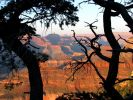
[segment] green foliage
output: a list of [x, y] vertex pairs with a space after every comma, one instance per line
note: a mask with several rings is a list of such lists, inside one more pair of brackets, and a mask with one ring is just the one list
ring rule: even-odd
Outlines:
[[133, 95], [133, 81], [126, 81], [125, 83], [124, 81], [124, 85], [123, 87], [123, 83], [116, 86], [116, 88], [125, 99], [127, 97]]
[[32, 23], [38, 20], [42, 23], [47, 27], [51, 26], [50, 25], [50, 22], [57, 24], [62, 28], [62, 25], [75, 25], [75, 21], [76, 22], [79, 20], [76, 13], [78, 11], [77, 7], [76, 7], [72, 4], [73, 0], [9, 0], [8, 2], [6, 1], [8, 0], [3, 0], [3, 2], [0, 2], [0, 4], [3, 4], [4, 1], [7, 2], [5, 4], [6, 6], [1, 5], [0, 8], [0, 14], [3, 15], [5, 20], [9, 20], [9, 19], [14, 17], [18, 18], [24, 23]]
[[[49, 27], [50, 23], [60, 24], [58, 25], [62, 28], [63, 25], [75, 25], [78, 20], [78, 17], [76, 13], [79, 10], [73, 4], [74, 1], [72, 0], [3, 0], [1, 1], [0, 2], [0, 17], [1, 23], [0, 21], [0, 26], [2, 26], [0, 30], [1, 34], [0, 35], [1, 38], [7, 39], [7, 42], [11, 39], [17, 38], [21, 40], [21, 38], [22, 40], [24, 35], [28, 35], [28, 42], [25, 43], [29, 43], [29, 42], [32, 37], [32, 35], [36, 35], [35, 30], [35, 28], [30, 26], [29, 24], [32, 24], [38, 20], [42, 23], [47, 27]], [[34, 53], [38, 60], [45, 61], [48, 59], [48, 56], [44, 54], [41, 55], [40, 53], [36, 54]], [[5, 59], [5, 57], [2, 58]], [[11, 49], [10, 47], [9, 49]]]

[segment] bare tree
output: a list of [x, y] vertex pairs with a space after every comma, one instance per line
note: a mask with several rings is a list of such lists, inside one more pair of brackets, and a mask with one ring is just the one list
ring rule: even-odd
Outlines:
[[[119, 100], [123, 100], [123, 98], [120, 94], [114, 87], [115, 84], [127, 80], [133, 80], [132, 78], [123, 79], [121, 80], [117, 80], [118, 71], [119, 67], [120, 59], [120, 53], [123, 52], [133, 52], [133, 50], [131, 49], [122, 48], [119, 43], [118, 40], [121, 39], [125, 40], [121, 37], [117, 40], [112, 31], [111, 21], [111, 17], [121, 15], [123, 19], [127, 24], [127, 25], [130, 29], [130, 32], [133, 33], [133, 20], [131, 16], [128, 11], [128, 10], [133, 8], [132, 0], [131, 0], [128, 2], [128, 6], [125, 6], [119, 3], [115, 2], [113, 1], [115, 0], [87, 0], [89, 3], [98, 5], [105, 8], [103, 14], [103, 20], [104, 34], [97, 34], [94, 29], [98, 28], [92, 24], [98, 21], [96, 21], [90, 24], [86, 22], [87, 24], [87, 26], [89, 26], [94, 35], [94, 38], [91, 38], [87, 37], [84, 39], [78, 39], [76, 36], [74, 31], [73, 31], [76, 42], [81, 46], [83, 51], [86, 56], [86, 60], [76, 61], [76, 62], [72, 68], [74, 69], [73, 75], [87, 63], [89, 63], [92, 65], [100, 79], [102, 80], [101, 84], [102, 84], [107, 93], [112, 99], [113, 100], [117, 99]], [[98, 68], [93, 61], [92, 57], [95, 55], [97, 56], [101, 59], [109, 63], [109, 68], [107, 76], [104, 78], [102, 74], [100, 72]], [[108, 51], [111, 52], [111, 57], [108, 57], [103, 54], [102, 54], [101, 50], [102, 52], [101, 46], [102, 46], [98, 41], [101, 37], [105, 37], [107, 40], [111, 48], [112, 49]], [[88, 53], [87, 47], [90, 47], [93, 51], [90, 53]]]

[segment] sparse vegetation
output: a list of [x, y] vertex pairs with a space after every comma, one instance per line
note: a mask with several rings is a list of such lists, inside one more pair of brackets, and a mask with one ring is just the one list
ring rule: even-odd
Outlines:
[[[133, 53], [133, 48], [126, 48], [120, 45], [119, 40], [122, 40], [127, 43], [132, 44], [119, 35], [118, 40], [113, 33], [111, 23], [111, 17], [117, 16], [121, 15], [121, 17], [127, 24], [129, 28], [131, 33], [133, 33], [133, 28], [132, 9], [133, 7], [132, 0], [124, 1], [124, 5], [113, 0], [87, 0], [80, 3], [88, 2], [88, 4], [93, 4], [98, 5], [104, 9], [103, 14], [103, 22], [104, 34], [97, 34], [94, 30], [98, 28], [93, 24], [99, 20], [97, 20], [92, 23], [85, 22], [89, 27], [94, 35], [92, 38], [88, 37], [81, 39], [77, 38], [75, 33], [73, 29], [75, 42], [68, 46], [66, 42], [60, 49], [60, 46], [56, 46], [61, 42], [59, 42], [61, 39], [59, 35], [53, 34], [57, 39], [48, 37], [52, 44], [54, 45], [53, 48], [49, 47], [51, 55], [54, 59], [49, 59], [49, 64], [53, 62], [51, 69], [46, 66], [46, 63], [40, 72], [39, 61], [44, 61], [48, 60], [48, 55], [43, 54], [43, 57], [40, 53], [34, 54], [27, 46], [27, 44], [31, 45], [30, 41], [35, 33], [35, 28], [29, 25], [39, 20], [42, 23], [48, 28], [53, 21], [56, 25], [58, 23], [61, 29], [63, 25], [75, 25], [77, 21], [79, 21], [78, 17], [76, 13], [78, 11], [77, 7], [73, 5], [74, 0], [0, 0], [0, 37], [6, 45], [11, 56], [13, 50], [23, 61], [27, 67], [28, 71], [27, 76], [29, 75], [29, 81], [26, 80], [26, 85], [30, 83], [30, 88], [27, 93], [30, 93], [30, 100], [42, 100], [43, 98], [44, 88], [46, 88], [49, 93], [53, 93], [64, 92], [74, 91], [74, 93], [66, 93], [56, 99], [78, 99], [89, 100], [93, 99], [110, 100], [116, 100], [114, 99], [122, 100], [128, 97], [133, 94], [133, 83], [126, 80], [133, 80], [133, 78], [129, 77], [125, 79], [121, 79], [129, 75], [122, 76], [120, 67], [122, 66], [123, 62], [120, 57], [122, 52], [126, 53], [129, 52]], [[101, 42], [104, 42], [101, 40], [102, 36], [106, 38], [110, 48], [107, 52], [110, 56], [104, 55], [102, 46]], [[86, 90], [103, 86], [104, 90], [97, 93], [87, 92], [80, 92]], [[5, 85], [5, 89], [10, 91], [14, 89], [15, 84], [11, 82]], [[17, 70], [14, 64], [14, 59], [9, 59], [10, 63], [5, 63], [8, 65], [12, 64], [11, 70]], [[6, 54], [0, 58], [2, 58], [2, 62], [8, 58]], [[72, 61], [66, 57], [67, 54], [72, 56], [70, 57], [76, 61]], [[62, 61], [59, 62], [60, 58], [65, 61], [65, 65]], [[126, 65], [125, 69], [123, 66], [124, 71], [127, 71]], [[69, 70], [64, 69], [66, 65]], [[85, 55], [81, 55], [82, 50]], [[58, 69], [57, 66], [61, 66], [59, 67], [63, 69]], [[50, 70], [45, 71], [46, 67]], [[70, 77], [66, 74], [69, 74], [72, 73]], [[67, 78], [72, 80], [68, 82]], [[65, 54], [62, 52], [69, 52], [70, 52]], [[71, 62], [69, 66], [67, 66], [69, 62]], [[56, 50], [56, 53], [51, 52]], [[40, 73], [45, 74], [45, 77]], [[29, 85], [24, 87], [29, 88]], [[24, 38], [25, 35], [28, 38]], [[106, 46], [106, 43], [102, 44]], [[105, 63], [100, 61], [106, 61]], [[128, 63], [125, 60], [124, 63]], [[105, 70], [106, 66], [108, 68]], [[47, 88], [45, 87], [47, 84]], [[93, 67], [93, 69], [90, 68]]]

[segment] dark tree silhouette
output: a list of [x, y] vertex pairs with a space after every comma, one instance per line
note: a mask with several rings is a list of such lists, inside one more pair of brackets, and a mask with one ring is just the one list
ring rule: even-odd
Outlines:
[[[28, 69], [30, 85], [30, 100], [42, 100], [43, 98], [43, 86], [40, 71], [38, 64], [38, 62], [36, 58], [31, 51], [27, 49], [25, 45], [24, 45], [20, 42], [19, 37], [28, 34], [30, 38], [31, 36], [31, 35], [35, 34], [34, 29], [30, 26], [27, 24], [32, 23], [38, 20], [42, 23], [47, 27], [49, 27], [50, 23], [51, 22], [58, 23], [61, 28], [62, 28], [62, 25], [75, 25], [75, 22], [78, 21], [78, 17], [76, 15], [77, 7], [74, 7], [73, 3], [72, 5], [73, 0], [1, 0], [0, 3], [1, 4], [0, 9], [0, 37], [3, 41], [3, 42], [7, 44], [10, 49], [12, 50], [23, 60], [26, 65]], [[48, 59], [47, 55], [46, 57], [46, 61]]]
[[[133, 50], [131, 49], [126, 49], [121, 47], [118, 41], [120, 39], [124, 39], [121, 37], [117, 40], [112, 31], [111, 21], [111, 17], [121, 15], [124, 20], [127, 24], [127, 25], [130, 29], [130, 32], [133, 33], [133, 20], [131, 16], [132, 14], [132, 12], [127, 12], [129, 11], [128, 10], [133, 8], [132, 0], [126, 1], [128, 2], [128, 6], [125, 6], [112, 0], [87, 0], [87, 2], [96, 4], [104, 8], [105, 8], [103, 14], [103, 20], [104, 34], [97, 34], [94, 29], [98, 28], [92, 24], [98, 21], [96, 21], [90, 24], [86, 22], [87, 24], [87, 26], [89, 26], [91, 30], [94, 34], [94, 38], [90, 38], [88, 37], [85, 39], [79, 39], [75, 36], [75, 32], [73, 30], [74, 34], [74, 37], [77, 43], [82, 47], [83, 51], [85, 54], [87, 59], [86, 60], [76, 61], [76, 65], [74, 64], [73, 70], [74, 68], [73, 76], [75, 74], [77, 70], [81, 69], [85, 64], [89, 62], [94, 68], [97, 74], [100, 78], [102, 81], [101, 85], [102, 84], [108, 95], [109, 96], [113, 99], [112, 100], [118, 99], [119, 100], [123, 100], [123, 98], [120, 94], [114, 87], [114, 86], [117, 82], [116, 83], [117, 79], [118, 71], [120, 60], [120, 53], [123, 52], [133, 52]], [[107, 76], [104, 78], [98, 69], [98, 68], [93, 62], [92, 58], [95, 54], [96, 55], [101, 59], [109, 63], [109, 68]], [[98, 41], [101, 37], [105, 37], [107, 40], [111, 48], [112, 49], [108, 51], [112, 53], [111, 57], [108, 57], [103, 54], [102, 53], [101, 45]], [[89, 46], [93, 51], [90, 53], [88, 53], [87, 47]], [[117, 83], [127, 80], [133, 80], [132, 78], [128, 78], [120, 81]], [[131, 15], [129, 14], [130, 13], [131, 13]]]

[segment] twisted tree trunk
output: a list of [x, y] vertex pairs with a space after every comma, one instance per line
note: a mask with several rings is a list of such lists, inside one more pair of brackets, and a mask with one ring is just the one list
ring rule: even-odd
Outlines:
[[[8, 44], [10, 45], [8, 46], [10, 46], [13, 51], [23, 60], [26, 65], [28, 69], [29, 80], [30, 84], [30, 100], [43, 100], [43, 85], [40, 71], [37, 59], [36, 58], [26, 47], [22, 45], [20, 41], [16, 39], [11, 40], [13, 41], [5, 40], [3, 41]], [[11, 46], [10, 43], [11, 43], [12, 43]]]
[[29, 80], [30, 84], [30, 100], [43, 100], [43, 85], [40, 71], [37, 59], [36, 58], [32, 53], [32, 52], [27, 49], [18, 39], [17, 37], [19, 32], [20, 27], [20, 23], [19, 19], [15, 18], [13, 18], [7, 22], [1, 22], [0, 25], [0, 38], [2, 38], [3, 42], [8, 44], [7, 45], [10, 47], [11, 51], [12, 50], [23, 60], [26, 65], [28, 69]]
[[111, 9], [107, 8], [106, 7], [104, 13], [103, 17], [104, 25], [104, 29], [105, 35], [112, 49], [112, 54], [111, 61], [109, 63], [109, 69], [107, 77], [104, 83], [104, 87], [108, 94], [113, 100], [117, 99], [119, 100], [123, 100], [122, 96], [120, 95], [118, 91], [114, 88], [114, 86], [117, 76], [118, 72], [119, 60], [120, 52], [118, 51], [119, 52], [114, 51], [117, 50], [121, 49], [121, 48], [118, 42], [115, 38], [112, 32], [111, 23]]
[[[113, 1], [115, 0], [93, 0], [94, 2], [102, 7], [106, 8], [105, 9], [103, 17], [104, 29], [105, 35], [112, 49], [112, 54], [111, 61], [109, 63], [109, 69], [107, 77], [105, 80], [104, 85], [105, 90], [106, 90], [109, 95], [113, 100], [117, 99], [119, 100], [123, 100], [122, 96], [121, 96], [117, 90], [115, 90], [114, 85], [117, 77], [119, 64], [119, 60], [120, 52], [122, 51], [114, 51], [117, 50], [121, 50], [121, 48], [117, 40], [116, 40], [114, 35], [113, 34], [111, 24], [111, 16], [119, 16], [117, 15], [121, 14], [122, 18], [127, 22], [128, 26], [131, 30], [132, 33], [133, 31], [133, 21], [131, 17], [128, 13], [125, 6], [119, 3], [115, 2]], [[112, 10], [116, 11], [115, 13], [110, 11]]]

